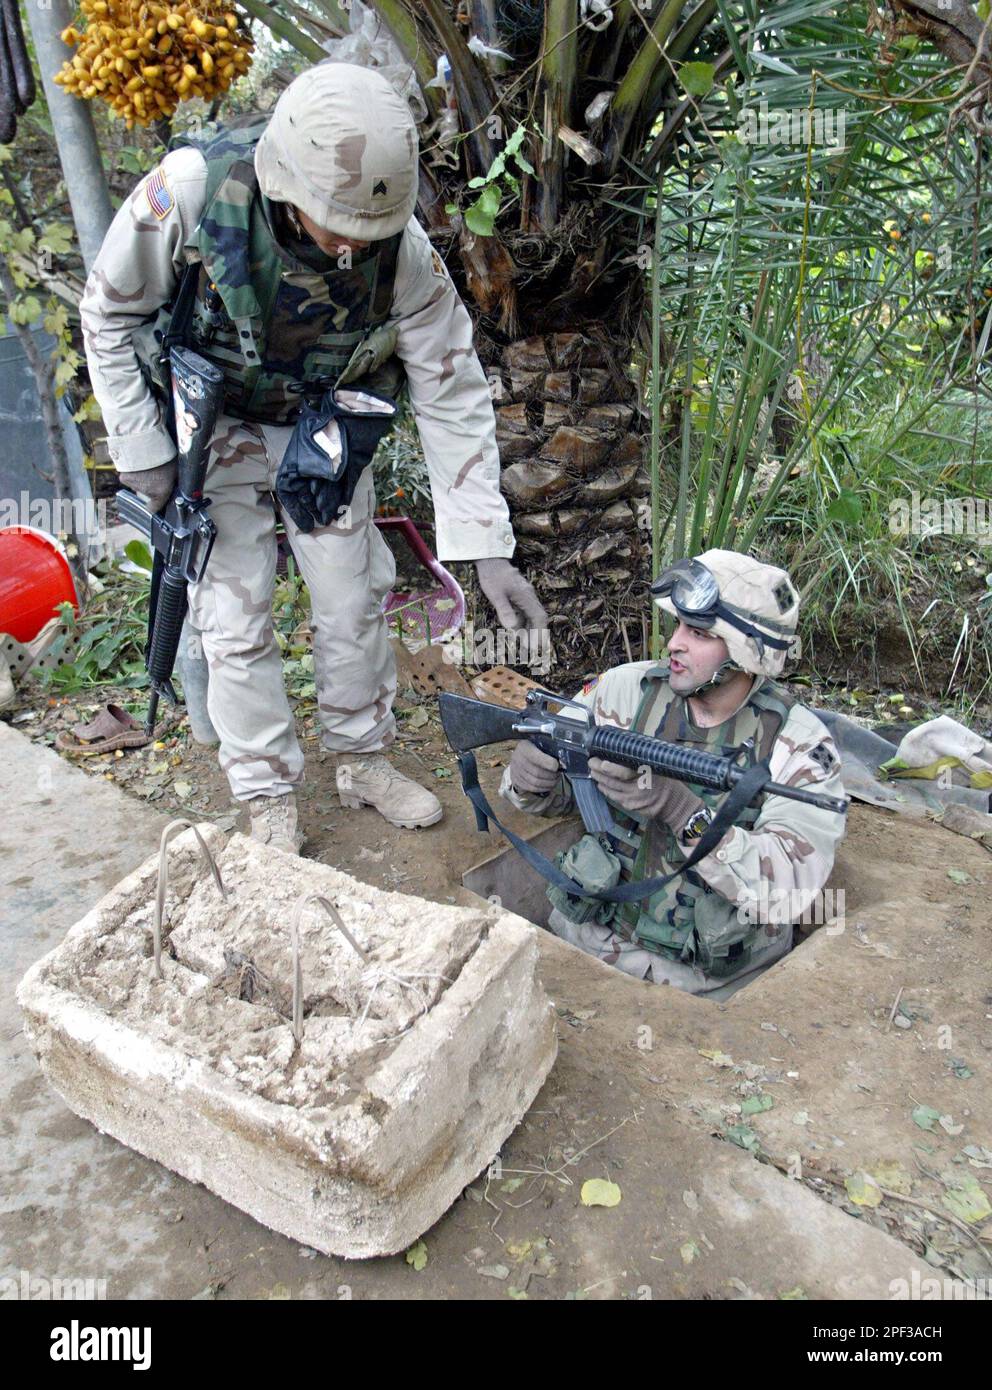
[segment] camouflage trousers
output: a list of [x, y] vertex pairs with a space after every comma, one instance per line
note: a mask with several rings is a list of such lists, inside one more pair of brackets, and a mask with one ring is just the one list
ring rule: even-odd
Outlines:
[[275, 635], [272, 607], [277, 562], [276, 522], [279, 515], [310, 596], [316, 688], [323, 743], [330, 750], [363, 753], [384, 748], [394, 740], [395, 662], [379, 604], [396, 579], [392, 554], [373, 522], [375, 498], [370, 467], [359, 482], [350, 508], [335, 524], [303, 534], [279, 505], [274, 493], [276, 474], [292, 430], [290, 426], [271, 426], [220, 415], [212, 441], [205, 485], [218, 534], [203, 581], [189, 589], [189, 626], [197, 630], [209, 668], [208, 711], [220, 741], [219, 760], [236, 799], [283, 794], [303, 781], [303, 758], [283, 682], [282, 659]]
[[717, 1002], [727, 998], [762, 973], [791, 949], [793, 933], [791, 925], [782, 928], [780, 934], [766, 945], [753, 950], [746, 965], [738, 974], [717, 979], [706, 975], [701, 969], [689, 963], [679, 962], [645, 949], [617, 933], [608, 925], [601, 925], [594, 922], [575, 923], [556, 908], [552, 908], [548, 925], [553, 933], [584, 951], [636, 978], [659, 984], [667, 984]]

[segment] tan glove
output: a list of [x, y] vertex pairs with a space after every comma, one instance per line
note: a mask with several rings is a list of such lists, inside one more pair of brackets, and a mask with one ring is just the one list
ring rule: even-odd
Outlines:
[[177, 474], [177, 462], [173, 460], [167, 463], [148, 469], [127, 472], [118, 475], [123, 485], [147, 497], [150, 510], [155, 513], [162, 510], [171, 496], [176, 484]]
[[487, 558], [475, 562], [480, 586], [495, 610], [500, 624], [509, 630], [526, 629], [542, 630], [547, 628], [548, 617], [533, 587], [523, 574], [504, 558]]
[[549, 669], [551, 658], [548, 616], [530, 582], [505, 558], [495, 557], [475, 561], [480, 586], [496, 613], [498, 623], [505, 629], [516, 634], [517, 661], [542, 672]]
[[560, 769], [557, 760], [539, 750], [529, 739], [523, 738], [518, 741], [514, 749], [509, 766], [511, 784], [516, 792], [543, 795], [552, 791], [557, 785]]
[[704, 807], [705, 803], [682, 783], [649, 769], [640, 770], [597, 758], [590, 758], [589, 767], [594, 781], [607, 799], [623, 810], [651, 819], [660, 818], [678, 835], [693, 814]]

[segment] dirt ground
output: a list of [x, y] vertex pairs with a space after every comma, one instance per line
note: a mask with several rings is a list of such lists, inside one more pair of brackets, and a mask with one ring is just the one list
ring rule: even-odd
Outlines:
[[[992, 1277], [992, 913], [992, 857], [982, 846], [938, 827], [856, 804], [830, 886], [843, 892], [838, 923], [816, 930], [784, 961], [722, 1006], [633, 981], [542, 934], [542, 974], [559, 1016], [563, 1045], [558, 1064], [537, 1103], [501, 1155], [502, 1173], [477, 1183], [425, 1240], [432, 1259], [417, 1293], [437, 1297], [471, 1272], [465, 1296], [635, 1297], [640, 1283], [664, 1280], [677, 1297], [782, 1297], [790, 1288], [743, 1286], [692, 1214], [701, 1180], [687, 1176], [685, 1229], [645, 1232], [645, 1201], [630, 1200], [658, 1164], [658, 1144], [728, 1141], [795, 1178], [819, 1198], [892, 1235], [917, 1256], [968, 1280]], [[309, 736], [301, 810], [307, 855], [343, 868], [369, 883], [444, 902], [462, 899], [461, 876], [471, 865], [506, 846], [501, 837], [478, 835], [436, 718], [405, 704], [395, 761], [435, 789], [447, 812], [439, 826], [411, 833], [392, 829], [374, 811], [344, 812], [336, 799], [331, 757]], [[213, 750], [199, 748], [180, 727], [157, 748], [84, 761], [90, 774], [116, 783], [158, 811], [192, 813], [226, 827], [236, 813]], [[256, 1259], [204, 1247], [205, 1296], [269, 1296], [288, 1279], [277, 1252], [291, 1244], [261, 1237]], [[578, 1204], [568, 1159], [584, 1155], [581, 1177], [608, 1176], [625, 1190], [608, 1245], [580, 1258], [574, 1240], [602, 1227]], [[111, 1158], [163, 1187], [163, 1203], [180, 1202], [191, 1238], [217, 1199], [122, 1151]], [[356, 1267], [317, 1258], [310, 1296], [334, 1297], [335, 1280], [353, 1285]], [[154, 1296], [194, 1297], [186, 1272], [173, 1279], [155, 1258]], [[86, 708], [58, 706], [33, 720], [43, 741]], [[493, 801], [507, 749], [480, 761], [483, 786]], [[87, 1126], [66, 1112], [59, 1131], [68, 1143]], [[621, 1271], [610, 1266], [624, 1230], [632, 1255]], [[511, 828], [532, 833], [536, 822], [504, 807]], [[51, 1238], [72, 1242], [65, 1224]]]

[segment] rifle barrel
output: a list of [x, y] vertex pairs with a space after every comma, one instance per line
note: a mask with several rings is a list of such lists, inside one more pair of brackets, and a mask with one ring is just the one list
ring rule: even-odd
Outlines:
[[[648, 736], [632, 733], [609, 726], [597, 725], [594, 731], [590, 755], [611, 759], [633, 767], [646, 766], [676, 779], [717, 790], [729, 790], [740, 780], [746, 770], [730, 758], [700, 752]], [[841, 814], [846, 814], [847, 804], [845, 800], [770, 781], [763, 789], [764, 794], [780, 796]]]

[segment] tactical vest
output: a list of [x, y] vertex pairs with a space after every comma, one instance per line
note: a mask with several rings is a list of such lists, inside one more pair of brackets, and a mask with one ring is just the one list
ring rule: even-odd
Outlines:
[[[254, 115], [209, 136], [180, 137], [172, 144], [199, 147], [207, 162], [206, 203], [186, 254], [200, 266], [188, 344], [222, 370], [225, 377], [225, 411], [241, 417], [285, 424], [294, 418], [304, 390], [351, 382], [396, 396], [403, 380], [402, 368], [394, 354], [396, 331], [380, 327], [390, 314], [401, 233], [351, 254], [351, 267], [323, 272], [312, 269], [278, 245], [267, 220], [254, 168], [254, 148], [269, 118]], [[151, 327], [135, 335], [136, 351], [158, 386], [165, 387], [157, 360], [162, 336], [171, 321], [172, 306], [165, 307]]]
[[[647, 900], [619, 905], [597, 904], [595, 919], [647, 949], [680, 961], [695, 961], [707, 974], [719, 977], [736, 973], [743, 968], [763, 925], [743, 920], [738, 905], [717, 893], [691, 868]], [[669, 668], [661, 663], [645, 672], [641, 680], [642, 694], [630, 728], [667, 741], [696, 746], [696, 750], [724, 756], [736, 755], [743, 768], [767, 758], [795, 700], [789, 693], [768, 679], [754, 688], [740, 710], [721, 725], [703, 729], [691, 724], [685, 699], [675, 694], [668, 683]], [[642, 823], [614, 809], [614, 817], [623, 834], [616, 846], [621, 881], [642, 881], [676, 871], [688, 857], [672, 831], [659, 820]], [[690, 789], [715, 812], [729, 794], [690, 784]], [[755, 825], [760, 807], [747, 807], [736, 823], [747, 829]], [[548, 890], [556, 908], [574, 917], [556, 890]]]

